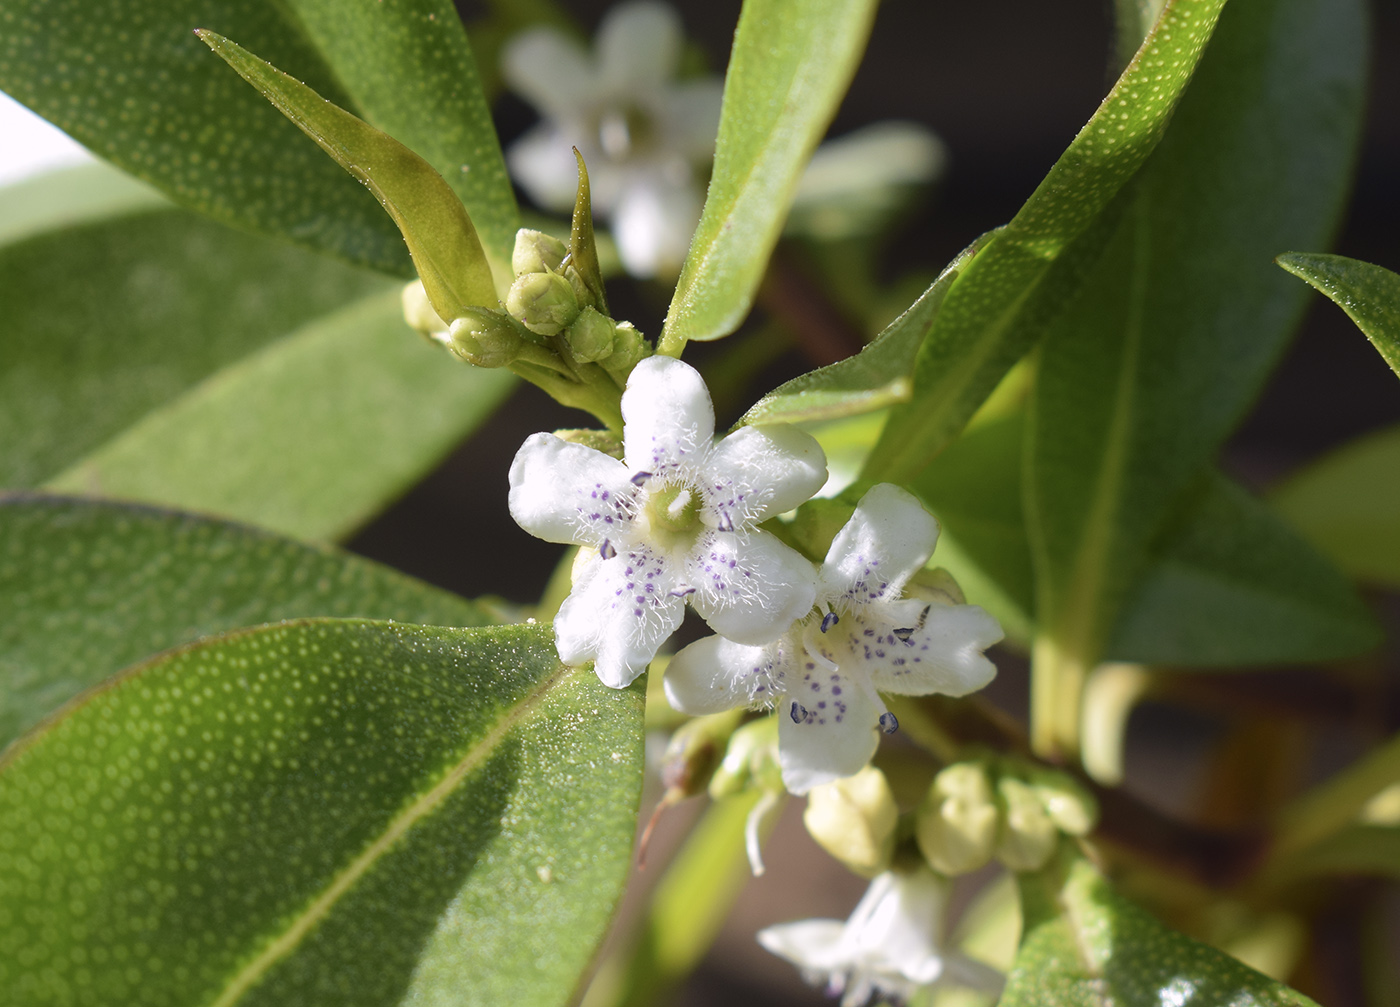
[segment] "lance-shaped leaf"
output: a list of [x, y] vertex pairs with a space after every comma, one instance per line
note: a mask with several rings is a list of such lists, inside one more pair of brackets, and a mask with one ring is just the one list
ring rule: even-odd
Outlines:
[[236, 232], [183, 211], [165, 210], [126, 215], [42, 234], [0, 248], [0, 290], [4, 290], [4, 338], [0, 340], [0, 487], [35, 486], [58, 473], [140, 418], [226, 366], [322, 314], [388, 286], [384, 278], [271, 240]]
[[461, 19], [450, 0], [399, 0], [395, 2], [346, 4], [337, 0], [287, 0], [289, 6], [367, 122], [394, 137], [424, 158], [451, 186], [469, 211], [499, 282], [510, 283], [509, 263], [520, 216], [475, 62]]
[[1016, 216], [966, 269], [952, 287], [916, 360], [913, 401], [895, 408], [866, 469], [869, 478], [902, 481], [912, 477], [954, 437], [1012, 364], [1027, 351], [1077, 284], [1083, 261], [1091, 261], [1110, 232], [1094, 227], [1157, 144], [1215, 26], [1225, 0], [1174, 0], [1103, 103]]
[[1282, 268], [1305, 281], [1343, 308], [1381, 354], [1392, 369], [1400, 375], [1400, 275], [1382, 267], [1337, 255], [1289, 252], [1278, 257], [1277, 262]]
[[1355, 440], [1297, 473], [1275, 489], [1268, 499], [1279, 515], [1350, 575], [1365, 581], [1394, 588], [1400, 586], [1400, 458], [1400, 427], [1391, 427]]
[[804, 166], [835, 113], [864, 50], [876, 10], [874, 0], [812, 0], [798, 5], [782, 0], [748, 0], [741, 11], [727, 73], [714, 168], [700, 223], [683, 267], [660, 340], [660, 350], [677, 356], [688, 339], [711, 340], [730, 334], [746, 316], [780, 231]]
[[137, 506], [32, 495], [0, 497], [0, 665], [0, 748], [78, 693], [146, 656], [242, 626], [310, 616], [363, 617], [455, 626], [483, 625], [495, 620], [480, 607], [359, 557], [282, 539], [264, 532], [201, 517]]
[[465, 207], [433, 167], [401, 143], [320, 96], [315, 91], [214, 32], [198, 30], [199, 37], [346, 170], [370, 189], [401, 231], [428, 296], [439, 315], [448, 321], [459, 316], [461, 308], [473, 305], [496, 306], [497, 299], [490, 265]]
[[1000, 1002], [1001, 1007], [1102, 1007], [1106, 1004], [1139, 1005], [1195, 1004], [1237, 1007], [1316, 1007], [1313, 1001], [1222, 953], [1168, 929], [1147, 913], [1115, 893], [1104, 878], [1086, 861], [1076, 857], [1060, 868], [1019, 876], [1024, 921], [1022, 941]]
[[587, 169], [582, 154], [574, 147], [574, 153], [578, 168], [578, 185], [575, 205], [572, 213], [569, 246], [569, 258], [585, 287], [595, 298], [598, 310], [608, 315], [606, 292], [596, 243], [591, 205], [591, 191]]
[[207, 56], [192, 30], [202, 25], [246, 42], [339, 104], [355, 107], [297, 18], [279, 0], [174, 0], [137, 4], [122, 0], [3, 0], [0, 4], [0, 87], [113, 163], [161, 189], [177, 202], [241, 228], [274, 234], [307, 247], [396, 274], [410, 274], [411, 266], [400, 237], [369, 196], [250, 90]]
[[217, 1005], [565, 1004], [611, 916], [629, 864], [642, 769], [641, 690], [608, 690], [590, 670], [563, 668], [546, 628], [440, 629], [353, 620], [317, 620], [260, 628], [209, 639], [131, 669], [10, 748], [0, 769], [0, 988], [23, 1003]]
[[297, 538], [325, 541], [345, 538], [405, 491], [494, 410], [515, 384], [509, 371], [463, 367], [405, 325], [398, 291], [386, 291], [321, 318], [210, 377], [133, 425], [45, 484], [45, 489], [143, 501], [234, 518]]

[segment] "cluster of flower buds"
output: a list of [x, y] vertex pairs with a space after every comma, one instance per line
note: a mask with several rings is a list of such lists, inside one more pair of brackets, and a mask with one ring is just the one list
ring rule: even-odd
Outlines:
[[944, 768], [936, 777], [916, 813], [915, 834], [919, 848], [930, 865], [947, 876], [973, 872], [995, 857], [1011, 871], [1038, 871], [1052, 857], [1062, 834], [1075, 837], [1088, 834], [1097, 819], [1097, 805], [1092, 795], [1068, 775], [1008, 758], [986, 758], [955, 763]]

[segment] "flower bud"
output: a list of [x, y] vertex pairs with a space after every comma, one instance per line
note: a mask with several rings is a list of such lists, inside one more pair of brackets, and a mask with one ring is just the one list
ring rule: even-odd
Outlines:
[[1076, 780], [1066, 774], [1035, 766], [1030, 771], [1030, 783], [1040, 799], [1047, 815], [1057, 828], [1069, 835], [1082, 836], [1092, 830], [1098, 819], [1098, 806], [1095, 797]]
[[768, 716], [745, 725], [733, 733], [721, 765], [712, 776], [709, 787], [710, 797], [717, 799], [741, 792], [751, 786], [778, 792], [782, 791], [781, 772], [778, 761], [778, 730], [776, 717]]
[[440, 317], [432, 306], [421, 280], [416, 280], [407, 284], [403, 289], [401, 297], [405, 320], [409, 326], [426, 335], [445, 333], [448, 329], [448, 324]]
[[448, 328], [450, 347], [455, 354], [477, 366], [492, 368], [504, 366], [512, 362], [519, 353], [523, 340], [510, 320], [499, 312], [483, 308], [466, 308], [460, 317], [454, 320]]
[[810, 834], [826, 851], [853, 871], [865, 877], [873, 877], [887, 868], [893, 852], [898, 811], [891, 789], [883, 773], [871, 765], [854, 775], [812, 788], [803, 819]]
[[985, 766], [979, 762], [964, 762], [948, 766], [938, 774], [916, 813], [915, 836], [921, 852], [930, 865], [942, 873], [952, 876], [976, 870], [989, 861], [995, 848], [1001, 813], [995, 800]]
[[1011, 776], [1003, 776], [998, 782], [997, 791], [1002, 804], [1002, 827], [996, 851], [998, 858], [1012, 871], [1034, 871], [1044, 866], [1053, 853], [1059, 838], [1059, 830], [1046, 812], [1040, 796], [1035, 789], [1023, 781]]
[[581, 306], [597, 306], [597, 300], [580, 273], [573, 265], [564, 267], [563, 274], [570, 284], [576, 299]]
[[613, 321], [590, 306], [584, 308], [566, 332], [566, 338], [576, 359], [582, 362], [602, 361], [613, 353], [615, 326]]
[[509, 290], [506, 300], [506, 310], [532, 331], [542, 335], [556, 335], [568, 326], [579, 315], [579, 306], [569, 282], [557, 273], [533, 272], [519, 276]]
[[720, 751], [726, 745], [734, 731], [742, 711], [736, 710], [724, 713], [700, 717], [682, 724], [672, 735], [662, 760], [661, 776], [668, 793], [673, 793], [679, 798], [691, 797], [704, 791], [708, 786], [720, 758]]
[[615, 326], [613, 349], [611, 355], [601, 361], [603, 367], [615, 376], [625, 380], [635, 365], [651, 354], [651, 348], [640, 332], [629, 322], [618, 322]]
[[557, 270], [561, 265], [567, 253], [567, 248], [563, 241], [543, 232], [526, 228], [522, 228], [517, 231], [512, 256], [512, 267], [516, 276], [529, 273], [550, 272]]

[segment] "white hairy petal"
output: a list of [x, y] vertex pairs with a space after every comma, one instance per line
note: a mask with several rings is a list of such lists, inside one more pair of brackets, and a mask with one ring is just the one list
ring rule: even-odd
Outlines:
[[810, 499], [825, 483], [827, 476], [826, 459], [820, 446], [812, 436], [796, 427], [785, 424], [744, 427], [720, 441], [712, 452], [702, 475], [707, 481], [706, 489], [711, 505], [727, 519], [717, 523], [722, 527], [761, 522], [793, 508]]
[[632, 371], [621, 400], [624, 423], [624, 453], [627, 466], [633, 473], [644, 472], [658, 474], [676, 470], [687, 471], [702, 462], [712, 443], [714, 431], [713, 407], [708, 390], [698, 372], [678, 359], [659, 355], [642, 360]]
[[911, 493], [891, 484], [878, 484], [866, 493], [850, 519], [833, 540], [822, 568], [819, 598], [825, 602], [843, 598], [851, 605], [865, 605], [898, 598], [910, 577], [925, 565], [933, 551], [938, 535], [938, 524]]
[[774, 640], [811, 609], [815, 593], [816, 572], [806, 559], [765, 531], [711, 531], [702, 536], [694, 553], [688, 559], [684, 582], [695, 590], [690, 603], [715, 632], [740, 644], [757, 645]]
[[[886, 712], [882, 702], [853, 678], [838, 671], [818, 666], [809, 669], [804, 663], [802, 675], [789, 680], [789, 692], [778, 701], [780, 767], [785, 787], [794, 794], [803, 794], [812, 788], [859, 772], [872, 758], [878, 746], [878, 724], [880, 715]], [[814, 683], [821, 691], [812, 690]]]
[[690, 715], [714, 714], [756, 703], [771, 703], [776, 648], [741, 645], [719, 636], [710, 636], [684, 647], [667, 665], [664, 682], [667, 699], [674, 708]]
[[552, 434], [540, 433], [530, 436], [516, 454], [509, 473], [509, 507], [512, 517], [528, 532], [547, 541], [599, 547], [605, 541], [619, 542], [629, 535], [633, 519], [633, 498], [637, 490], [629, 481], [628, 471], [619, 461], [593, 449], [565, 441]]
[[932, 604], [923, 618], [923, 623], [905, 641], [888, 634], [876, 649], [877, 655], [867, 662], [874, 686], [884, 692], [900, 695], [922, 695], [937, 693], [957, 697], [983, 688], [995, 677], [996, 667], [982, 652], [1001, 640], [1004, 634], [997, 620], [978, 606]]

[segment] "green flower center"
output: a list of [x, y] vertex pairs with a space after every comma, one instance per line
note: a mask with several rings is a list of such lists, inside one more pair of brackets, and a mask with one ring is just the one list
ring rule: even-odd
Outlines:
[[599, 142], [605, 153], [614, 160], [624, 160], [640, 151], [646, 150], [655, 141], [656, 125], [650, 113], [634, 105], [629, 104], [605, 111], [598, 120], [598, 134]]
[[645, 510], [652, 536], [659, 544], [668, 549], [692, 544], [703, 528], [700, 516], [701, 498], [693, 487], [683, 483], [665, 487], [651, 494], [645, 506]]

